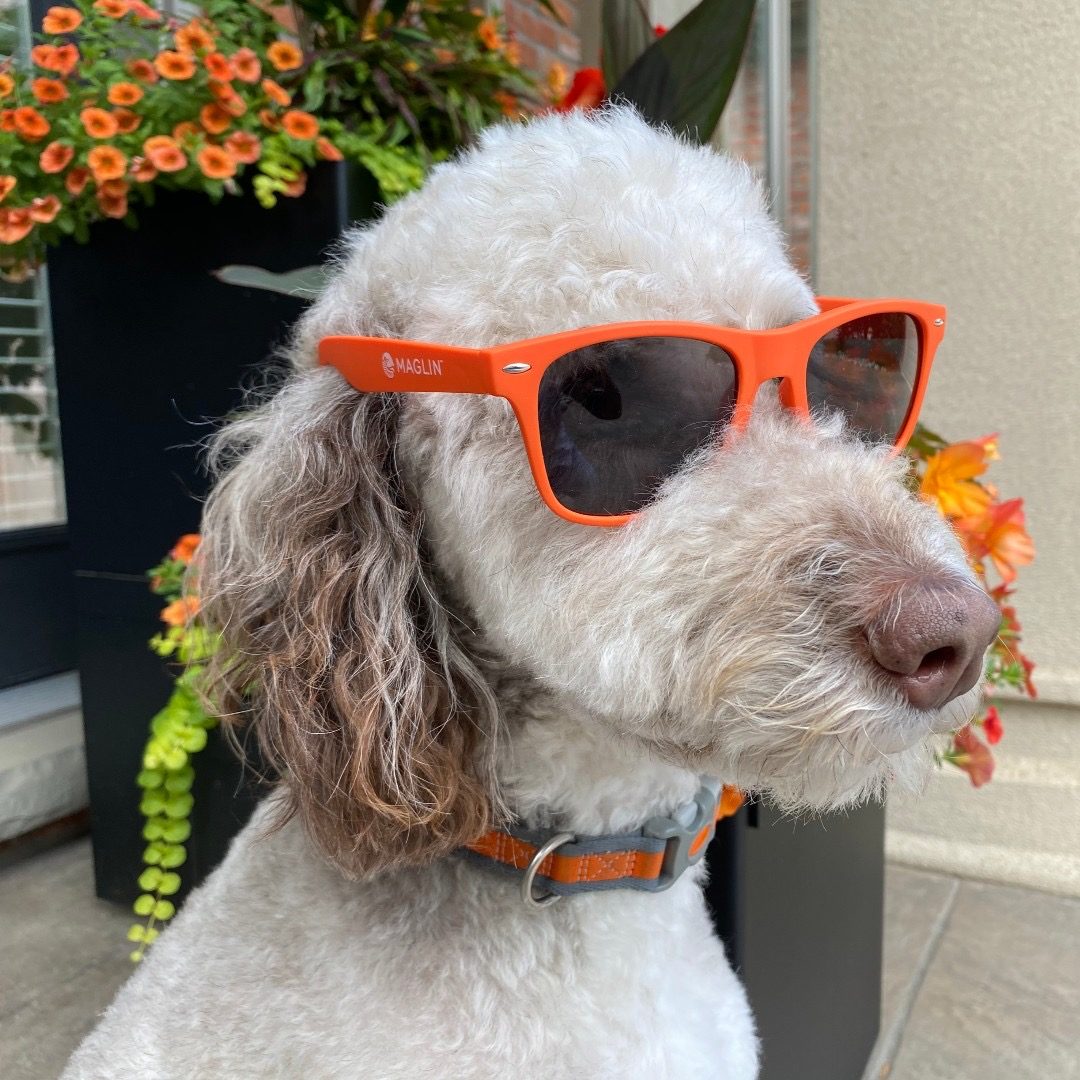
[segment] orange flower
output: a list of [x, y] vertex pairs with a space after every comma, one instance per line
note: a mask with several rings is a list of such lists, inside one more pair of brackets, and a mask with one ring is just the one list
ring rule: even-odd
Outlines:
[[59, 141], [54, 141], [47, 145], [39, 156], [39, 166], [44, 173], [53, 174], [63, 171], [71, 161], [74, 155], [74, 147]]
[[139, 102], [144, 95], [143, 89], [131, 82], [118, 82], [109, 87], [107, 98], [109, 103], [116, 106], [130, 106]]
[[90, 170], [82, 166], [77, 166], [70, 171], [64, 178], [65, 186], [66, 190], [74, 197], [80, 195], [85, 188], [90, 178]]
[[108, 218], [119, 219], [126, 216], [128, 208], [126, 195], [112, 195], [100, 190], [96, 194], [96, 200], [103, 215]]
[[567, 68], [562, 63], [556, 62], [550, 66], [545, 80], [548, 93], [552, 99], [559, 100], [565, 93], [570, 82]]
[[94, 9], [111, 18], [116, 19], [121, 18], [129, 12], [130, 8], [127, 0], [95, 0]]
[[42, 23], [42, 30], [48, 34], [63, 34], [76, 30], [83, 20], [82, 14], [76, 9], [68, 7], [50, 7], [47, 12]]
[[499, 89], [492, 94], [493, 100], [500, 105], [502, 114], [507, 117], [514, 117], [520, 115], [522, 110], [519, 102], [516, 96], [509, 92], [503, 89]]
[[987, 708], [986, 713], [982, 720], [982, 727], [988, 743], [992, 746], [1000, 742], [1004, 734], [1004, 730], [998, 709], [992, 705]]
[[222, 108], [232, 116], [236, 117], [244, 115], [248, 107], [243, 99], [229, 83], [211, 80], [208, 87], [215, 99]]
[[444, 65], [452, 63], [457, 59], [456, 54], [453, 50], [446, 48], [434, 48], [433, 54], [437, 62]]
[[61, 203], [56, 195], [50, 195], [33, 199], [30, 206], [30, 215], [33, 221], [44, 225], [53, 221], [61, 209]]
[[227, 179], [233, 177], [236, 172], [236, 162], [229, 152], [222, 147], [210, 145], [203, 148], [197, 155], [197, 162], [204, 175], [212, 179]]
[[343, 155], [340, 149], [329, 139], [321, 135], [316, 141], [315, 147], [317, 155], [323, 160], [336, 161], [343, 160]]
[[202, 127], [210, 134], [219, 134], [225, 131], [231, 124], [232, 118], [219, 104], [211, 103], [201, 107], [199, 117]]
[[69, 43], [55, 48], [52, 58], [52, 66], [49, 70], [53, 70], [64, 76], [70, 75], [80, 59], [78, 49], [74, 44]]
[[35, 78], [31, 84], [31, 90], [36, 99], [42, 103], [54, 103], [62, 101], [68, 97], [68, 91], [64, 83], [59, 80], [43, 78]]
[[267, 58], [275, 69], [279, 71], [287, 71], [299, 68], [303, 60], [302, 52], [296, 45], [285, 41], [276, 41], [270, 45], [267, 51]]
[[24, 106], [14, 110], [13, 116], [15, 131], [26, 140], [32, 142], [40, 140], [51, 130], [48, 122], [37, 110], [30, 106]]
[[146, 140], [143, 145], [143, 151], [147, 160], [159, 171], [165, 173], [171, 173], [179, 171], [188, 166], [187, 157], [175, 139], [168, 136], [154, 136]]
[[246, 83], [253, 84], [259, 80], [261, 72], [261, 63], [257, 54], [249, 48], [244, 47], [239, 49], [230, 57], [231, 67], [237, 78]]
[[520, 47], [516, 41], [511, 40], [506, 43], [503, 53], [505, 58], [512, 66], [519, 67], [521, 63], [521, 52]]
[[98, 193], [106, 196], [114, 198], [127, 195], [130, 186], [126, 179], [120, 178], [103, 181], [98, 187]]
[[282, 116], [282, 125], [286, 133], [291, 137], [298, 140], [311, 140], [317, 136], [319, 128], [318, 120], [312, 114], [299, 110], [289, 110]]
[[1003, 582], [1007, 584], [1015, 580], [1018, 567], [1029, 564], [1035, 559], [1035, 547], [1026, 530], [1022, 499], [1015, 499], [989, 507], [980, 518], [958, 521], [957, 525], [972, 557], [980, 561], [986, 557], [990, 559]]
[[191, 533], [182, 535], [168, 553], [168, 557], [173, 560], [179, 561], [186, 565], [190, 564], [200, 541], [200, 534]]
[[129, 61], [126, 67], [129, 74], [140, 81], [152, 83], [157, 82], [159, 77], [152, 62], [144, 58]]
[[280, 119], [270, 109], [260, 109], [257, 115], [260, 122], [263, 126], [272, 131], [276, 131], [280, 129]]
[[269, 99], [280, 106], [285, 107], [291, 104], [292, 98], [290, 94], [274, 80], [266, 78], [262, 80], [261, 88]]
[[14, 109], [9, 108], [0, 110], [0, 131], [9, 132], [15, 131], [15, 126]]
[[140, 156], [133, 158], [130, 166], [129, 173], [137, 182], [146, 183], [153, 181], [158, 174], [158, 170], [146, 159]]
[[224, 146], [237, 162], [244, 164], [251, 164], [257, 161], [261, 154], [261, 143], [256, 135], [245, 132], [234, 132], [225, 139]]
[[167, 79], [179, 81], [189, 79], [194, 75], [196, 68], [195, 64], [191, 57], [175, 51], [164, 50], [154, 58], [154, 66], [159, 75]]
[[16, 177], [6, 174], [0, 175], [0, 201], [1, 203], [16, 186], [17, 182]]
[[198, 51], [212, 49], [215, 43], [213, 35], [197, 20], [193, 20], [186, 25], [177, 30], [174, 36], [175, 43], [179, 52], [190, 55]]
[[307, 179], [307, 174], [301, 172], [296, 179], [286, 184], [281, 193], [287, 197], [297, 198], [301, 196], [306, 189]]
[[127, 158], [121, 151], [111, 146], [98, 146], [91, 149], [87, 157], [88, 164], [95, 180], [99, 184], [108, 180], [122, 178], [127, 164]]
[[503, 42], [498, 30], [498, 26], [494, 18], [488, 17], [482, 20], [477, 27], [476, 32], [481, 41], [488, 50], [494, 51], [502, 48]]
[[140, 20], [153, 23], [162, 21], [163, 17], [161, 13], [152, 8], [141, 0], [129, 0], [128, 5], [128, 9], [134, 17]]
[[228, 81], [233, 78], [234, 74], [232, 66], [227, 58], [219, 52], [214, 52], [206, 55], [204, 59], [204, 65], [211, 78], [224, 82]]
[[952, 748], [943, 755], [945, 760], [967, 773], [973, 786], [977, 788], [989, 782], [993, 775], [995, 763], [991, 751], [976, 735], [969, 723], [954, 735]]
[[7, 97], [13, 90], [15, 86], [14, 80], [11, 75], [5, 72], [0, 72], [0, 99]]
[[118, 130], [121, 134], [129, 134], [135, 131], [140, 126], [142, 119], [140, 115], [129, 109], [123, 108], [119, 108], [112, 111], [112, 115], [117, 122]]
[[183, 626], [199, 612], [199, 602], [196, 596], [188, 595], [174, 601], [165, 607], [161, 613], [161, 618], [167, 625], [175, 627]]
[[191, 121], [185, 121], [178, 124], [173, 128], [172, 137], [180, 144], [192, 144], [200, 140], [203, 134], [202, 130], [198, 125]]
[[586, 111], [596, 108], [603, 102], [606, 94], [606, 87], [602, 71], [596, 68], [583, 68], [575, 73], [568, 92], [554, 107], [556, 112], [567, 112], [574, 108], [579, 108]]
[[116, 135], [119, 126], [115, 117], [109, 112], [100, 108], [91, 107], [81, 110], [80, 119], [87, 134], [96, 139], [104, 139], [111, 138]]
[[34, 225], [29, 208], [24, 207], [15, 209], [0, 209], [0, 244], [15, 244], [25, 238], [32, 230]]
[[988, 463], [988, 448], [986, 440], [957, 443], [946, 447], [929, 457], [920, 487], [922, 494], [936, 503], [942, 515], [954, 518], [966, 518], [982, 514], [992, 502], [991, 494], [973, 480], [986, 471]]

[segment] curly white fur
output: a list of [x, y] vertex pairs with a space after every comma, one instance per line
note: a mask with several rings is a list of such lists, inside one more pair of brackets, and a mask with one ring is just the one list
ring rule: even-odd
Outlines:
[[[968, 694], [940, 715], [913, 710], [872, 667], [860, 629], [876, 614], [901, 607], [905, 585], [929, 573], [975, 587], [953, 535], [905, 489], [897, 461], [848, 437], [835, 421], [806, 425], [783, 412], [766, 386], [747, 432], [692, 458], [632, 523], [620, 529], [578, 527], [553, 515], [537, 497], [511, 410], [499, 399], [430, 395], [402, 398], [391, 413], [354, 393], [334, 370], [313, 370], [315, 344], [324, 334], [378, 334], [477, 346], [608, 321], [676, 318], [755, 328], [783, 325], [816, 310], [810, 290], [791, 266], [747, 167], [650, 129], [629, 110], [548, 118], [487, 132], [477, 150], [436, 170], [425, 188], [346, 240], [334, 280], [297, 329], [291, 383], [222, 438], [229, 470], [206, 512], [208, 605], [258, 685], [251, 719], [287, 774], [284, 789], [235, 843], [224, 865], [192, 898], [67, 1068], [67, 1080], [146, 1077], [613, 1078], [752, 1080], [758, 1052], [746, 998], [710, 929], [696, 870], [661, 895], [610, 892], [577, 897], [536, 913], [522, 907], [513, 882], [449, 855], [437, 858], [479, 814], [496, 821], [506, 808], [529, 825], [592, 833], [628, 830], [689, 800], [703, 771], [796, 808], [837, 807], [924, 776], [927, 735], [952, 725], [973, 702]], [[302, 815], [263, 838], [276, 806]], [[288, 728], [280, 710], [303, 706], [312, 716]]]

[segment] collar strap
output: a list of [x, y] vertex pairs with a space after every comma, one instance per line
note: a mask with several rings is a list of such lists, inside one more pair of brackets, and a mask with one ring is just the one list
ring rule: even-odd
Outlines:
[[463, 855], [521, 877], [522, 898], [529, 907], [544, 907], [563, 896], [616, 888], [656, 892], [669, 888], [687, 868], [699, 862], [714, 835], [716, 822], [735, 813], [745, 800], [737, 789], [705, 777], [692, 803], [683, 807], [672, 817], [655, 816], [635, 833], [592, 836], [547, 832], [517, 828], [489, 831], [462, 849]]

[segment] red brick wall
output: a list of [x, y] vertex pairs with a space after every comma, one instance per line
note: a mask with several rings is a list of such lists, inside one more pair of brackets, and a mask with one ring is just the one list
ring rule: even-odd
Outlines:
[[553, 66], [557, 64], [570, 75], [579, 66], [580, 48], [578, 33], [578, 7], [575, 0], [553, 0], [563, 20], [562, 25], [533, 0], [504, 0], [503, 10], [510, 35], [519, 47], [522, 65], [537, 74], [541, 80], [546, 80]]

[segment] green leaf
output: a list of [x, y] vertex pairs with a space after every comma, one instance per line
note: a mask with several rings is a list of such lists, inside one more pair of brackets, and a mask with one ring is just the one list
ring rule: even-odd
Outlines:
[[133, 907], [135, 914], [145, 917], [150, 915], [156, 902], [154, 897], [148, 893], [144, 893], [135, 900]]
[[174, 895], [179, 890], [181, 883], [180, 876], [174, 872], [163, 873], [162, 879], [158, 886], [159, 895], [166, 896]]
[[145, 927], [140, 924], [133, 924], [129, 929], [127, 933], [127, 940], [134, 942], [143, 942], [145, 939]]
[[146, 892], [150, 892], [157, 889], [162, 877], [162, 872], [158, 867], [151, 866], [142, 872], [138, 879], [139, 886]]
[[181, 769], [165, 778], [164, 785], [167, 791], [172, 794], [180, 794], [190, 790], [194, 782], [195, 772], [191, 765], [187, 764]]
[[171, 844], [180, 844], [186, 841], [192, 832], [190, 822], [183, 820], [170, 820], [161, 827], [160, 837]]
[[164, 869], [173, 869], [183, 864], [186, 860], [186, 849], [180, 844], [164, 845], [159, 865]]
[[321, 266], [309, 266], [282, 273], [278, 273], [248, 265], [229, 265], [212, 272], [216, 278], [226, 284], [248, 288], [260, 289], [308, 299], [316, 297], [321, 291], [327, 279], [327, 270]]
[[157, 865], [161, 863], [164, 851], [163, 846], [156, 842], [151, 842], [144, 851], [142, 858], [144, 863], [151, 865]]
[[137, 785], [145, 789], [153, 790], [161, 787], [164, 781], [164, 774], [159, 770], [144, 769], [140, 771], [136, 778]]
[[614, 87], [635, 62], [657, 39], [643, 0], [603, 0], [602, 31], [602, 61], [605, 86]]
[[182, 794], [171, 797], [167, 802], [165, 806], [165, 814], [174, 820], [186, 818], [190, 813], [194, 802], [193, 797], [189, 794]]
[[162, 921], [170, 919], [175, 913], [175, 907], [173, 903], [167, 900], [160, 900], [155, 903], [152, 913], [155, 919]]
[[646, 50], [609, 92], [612, 98], [621, 97], [634, 103], [650, 123], [669, 125], [676, 131], [702, 142], [708, 141], [716, 127], [733, 85], [748, 36], [755, 4], [753, 0], [704, 0]]

